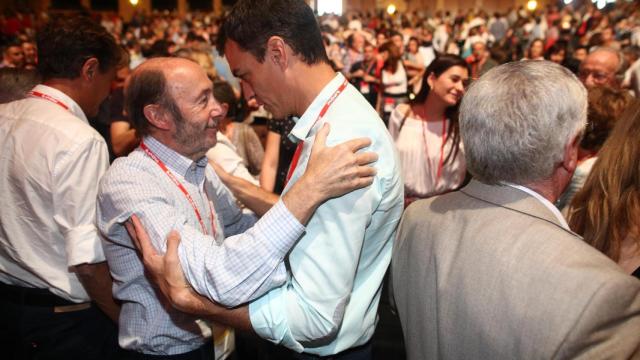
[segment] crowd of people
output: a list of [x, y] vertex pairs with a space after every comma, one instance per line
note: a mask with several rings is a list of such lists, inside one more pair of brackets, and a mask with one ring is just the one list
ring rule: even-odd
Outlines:
[[483, 11], [386, 13], [369, 11], [317, 16], [303, 0], [239, 0], [221, 19], [206, 13], [136, 13], [128, 22], [113, 14], [90, 13], [63, 16], [7, 11], [0, 19], [0, 145], [0, 319], [7, 325], [0, 335], [9, 358], [222, 359], [229, 357], [275, 359], [372, 359], [378, 306], [384, 287], [401, 322], [407, 358], [638, 358], [640, 348], [640, 103], [640, 2], [619, 1], [601, 11], [587, 1], [580, 7], [550, 5], [538, 11], [514, 8], [492, 14]]

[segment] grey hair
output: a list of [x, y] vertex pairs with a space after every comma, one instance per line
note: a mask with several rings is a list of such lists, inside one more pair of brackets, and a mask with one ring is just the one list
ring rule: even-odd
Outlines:
[[585, 128], [587, 113], [587, 91], [581, 83], [567, 68], [551, 62], [532, 60], [508, 63], [492, 69], [472, 84], [464, 96], [460, 108], [460, 132], [464, 147], [468, 170], [479, 180], [488, 184], [496, 184], [506, 182], [522, 184], [550, 178], [555, 167], [563, 158], [565, 146]]

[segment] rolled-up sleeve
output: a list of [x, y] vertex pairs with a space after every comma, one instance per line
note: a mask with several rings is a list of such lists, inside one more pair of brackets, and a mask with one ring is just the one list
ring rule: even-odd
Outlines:
[[100, 179], [108, 167], [108, 155], [106, 144], [98, 139], [91, 139], [90, 141], [78, 144], [68, 152], [62, 155], [63, 157], [53, 170], [54, 188], [52, 192], [55, 212], [53, 218], [64, 237], [68, 266], [73, 266], [85, 263], [96, 263], [105, 261], [104, 255], [95, 222], [96, 210], [96, 199]]

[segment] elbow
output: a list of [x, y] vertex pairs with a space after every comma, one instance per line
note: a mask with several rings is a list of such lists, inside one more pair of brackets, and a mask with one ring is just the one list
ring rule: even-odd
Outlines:
[[301, 334], [302, 336], [301, 340], [309, 344], [313, 344], [314, 347], [325, 345], [334, 341], [337, 337], [343, 321], [346, 306], [346, 302], [342, 302], [337, 304], [332, 314], [322, 315], [319, 311], [315, 320], [308, 317], [307, 326], [304, 327], [307, 329], [306, 333]]

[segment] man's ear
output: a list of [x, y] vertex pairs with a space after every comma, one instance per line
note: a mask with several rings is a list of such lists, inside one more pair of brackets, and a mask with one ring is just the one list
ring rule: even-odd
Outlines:
[[80, 75], [83, 79], [88, 81], [92, 81], [97, 74], [99, 70], [99, 62], [97, 58], [93, 57], [87, 59], [82, 66]]
[[149, 104], [144, 107], [143, 110], [144, 115], [151, 125], [162, 130], [171, 130], [172, 122], [164, 109], [160, 105], [156, 104]]
[[562, 166], [567, 172], [572, 174], [575, 170], [577, 166], [578, 158], [578, 153], [579, 145], [581, 141], [583, 133], [579, 132], [565, 146], [563, 157]]
[[265, 61], [270, 61], [278, 67], [283, 71], [287, 68], [289, 57], [287, 53], [287, 45], [281, 37], [277, 36], [273, 36], [268, 39], [266, 48]]

